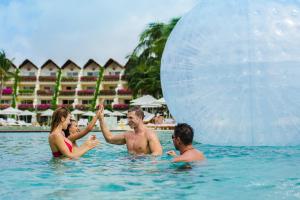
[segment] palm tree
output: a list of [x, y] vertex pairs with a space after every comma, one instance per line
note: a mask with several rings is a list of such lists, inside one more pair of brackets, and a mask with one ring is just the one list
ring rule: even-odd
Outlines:
[[152, 23], [144, 30], [140, 36], [139, 43], [132, 53], [132, 54], [127, 57], [128, 59], [127, 67], [125, 73], [127, 76], [129, 86], [133, 91], [134, 96], [145, 94], [150, 94], [158, 98], [162, 96], [161, 84], [160, 79], [160, 68], [161, 60], [164, 48], [168, 38], [171, 32], [175, 26], [179, 19], [180, 18], [173, 18], [170, 22], [166, 24], [162, 23]]
[[2, 91], [4, 86], [4, 82], [8, 80], [14, 76], [14, 74], [13, 72], [9, 72], [10, 67], [13, 65], [11, 60], [9, 60], [6, 56], [5, 52], [3, 51], [1, 51], [0, 54], [0, 101], [2, 98]]

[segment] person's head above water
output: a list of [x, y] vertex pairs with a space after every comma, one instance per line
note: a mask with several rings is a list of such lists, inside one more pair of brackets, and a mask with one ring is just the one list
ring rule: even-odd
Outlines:
[[184, 146], [191, 145], [193, 141], [194, 132], [192, 127], [189, 125], [185, 123], [180, 123], [175, 126], [174, 133], [172, 136], [173, 142], [176, 149], [177, 149], [181, 146]]
[[139, 106], [137, 106], [130, 108], [128, 111], [127, 117], [128, 119], [128, 125], [132, 128], [138, 127], [137, 126], [138, 124], [143, 123], [144, 116], [144, 112], [142, 110]]
[[77, 122], [77, 121], [73, 119], [71, 119], [69, 124], [65, 130], [64, 129], [65, 137], [68, 137], [70, 135], [75, 134], [81, 131], [80, 130], [78, 127]]
[[63, 130], [67, 129], [68, 126], [70, 122], [70, 117], [71, 117], [70, 113], [66, 108], [62, 107], [57, 109], [53, 112], [51, 126], [51, 132], [55, 130], [60, 124]]

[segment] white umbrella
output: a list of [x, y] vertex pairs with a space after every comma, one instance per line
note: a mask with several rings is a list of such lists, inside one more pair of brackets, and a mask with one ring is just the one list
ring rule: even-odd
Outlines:
[[140, 106], [148, 104], [152, 104], [156, 101], [158, 100], [154, 98], [154, 97], [150, 95], [146, 95], [144, 96], [143, 96], [139, 98], [135, 99], [131, 101], [131, 105], [138, 105]]
[[124, 116], [126, 115], [118, 111], [115, 111], [111, 113], [111, 116]]
[[163, 106], [161, 104], [151, 103], [149, 104], [144, 104], [140, 106], [143, 108], [155, 108]]
[[54, 111], [50, 109], [48, 109], [46, 110], [42, 112], [41, 111], [41, 116], [52, 116]]
[[159, 99], [155, 102], [155, 103], [163, 105], [166, 105], [166, 102], [164, 98], [163, 97]]
[[112, 112], [108, 110], [104, 110], [104, 114], [109, 115], [113, 114], [112, 113]]
[[23, 111], [23, 112], [18, 115], [20, 116], [31, 116], [36, 115], [36, 114], [27, 110]]
[[72, 115], [76, 115], [82, 114], [86, 113], [80, 110], [75, 109], [75, 110], [71, 112]]
[[86, 116], [93, 116], [91, 117], [95, 116], [95, 113], [94, 113], [90, 111], [84, 113], [81, 115]]
[[23, 111], [10, 107], [8, 108], [7, 108], [3, 110], [0, 111], [0, 114], [3, 115], [18, 115], [22, 113]]

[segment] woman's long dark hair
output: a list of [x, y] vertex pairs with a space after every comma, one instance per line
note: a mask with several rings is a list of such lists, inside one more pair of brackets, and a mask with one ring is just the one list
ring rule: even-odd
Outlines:
[[66, 130], [63, 130], [65, 134], [66, 139], [70, 134], [70, 130], [69, 130], [72, 125], [72, 122], [76, 122], [76, 120], [72, 119], [71, 118], [70, 123], [67, 128]]

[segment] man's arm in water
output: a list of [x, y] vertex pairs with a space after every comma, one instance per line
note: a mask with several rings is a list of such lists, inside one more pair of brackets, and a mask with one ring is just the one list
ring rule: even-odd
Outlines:
[[180, 155], [178, 156], [174, 150], [170, 150], [172, 151], [168, 151], [167, 154], [174, 157], [172, 161], [173, 162], [187, 162], [187, 160], [184, 155]]
[[151, 155], [157, 156], [162, 155], [162, 147], [158, 138], [155, 132], [151, 131], [149, 131], [149, 135], [148, 140], [149, 138], [149, 144], [151, 152]]

